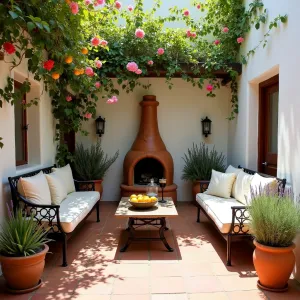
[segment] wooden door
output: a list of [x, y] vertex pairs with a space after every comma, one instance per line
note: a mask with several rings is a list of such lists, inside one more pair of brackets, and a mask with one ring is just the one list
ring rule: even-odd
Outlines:
[[259, 96], [259, 130], [258, 135], [259, 139], [258, 146], [259, 146], [258, 153], [258, 171], [267, 174], [274, 176], [277, 176], [277, 165], [278, 143], [278, 115], [279, 93], [279, 75], [275, 76], [266, 81], [261, 83], [259, 87], [260, 91]]

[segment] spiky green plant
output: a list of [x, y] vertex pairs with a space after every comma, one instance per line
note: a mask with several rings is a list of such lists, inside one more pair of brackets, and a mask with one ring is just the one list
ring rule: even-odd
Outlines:
[[43, 245], [51, 240], [46, 238], [47, 231], [42, 227], [38, 225], [33, 216], [28, 217], [24, 217], [22, 211], [18, 210], [15, 215], [11, 214], [9, 219], [5, 221], [2, 227], [0, 234], [0, 254], [4, 256], [15, 257], [20, 257], [32, 255], [39, 252], [43, 249]]
[[213, 169], [217, 171], [224, 172], [225, 170], [225, 164], [224, 166], [225, 157], [222, 152], [220, 153], [217, 152], [214, 147], [210, 150], [203, 142], [198, 145], [193, 143], [192, 149], [188, 149], [188, 153], [184, 155], [183, 159], [185, 163], [183, 170], [182, 179], [191, 181], [200, 180], [210, 180], [212, 171]]
[[83, 181], [103, 179], [107, 171], [110, 167], [116, 160], [119, 154], [119, 150], [110, 158], [104, 152], [101, 146], [101, 143], [98, 142], [97, 144], [93, 145], [89, 148], [85, 148], [82, 143], [77, 144], [74, 156], [73, 169], [74, 169], [76, 178]]
[[298, 203], [294, 201], [291, 193], [286, 193], [283, 195], [277, 195], [265, 193], [253, 197], [249, 208], [250, 218], [250, 226], [252, 233], [257, 241], [261, 244], [273, 247], [286, 247], [291, 245], [296, 235], [297, 231], [300, 227], [300, 208]]

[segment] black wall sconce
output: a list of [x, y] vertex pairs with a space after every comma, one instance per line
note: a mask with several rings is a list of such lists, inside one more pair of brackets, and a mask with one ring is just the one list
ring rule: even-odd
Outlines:
[[96, 124], [96, 134], [100, 137], [104, 134], [105, 130], [105, 124], [106, 120], [100, 116], [95, 120]]
[[212, 121], [206, 116], [206, 118], [201, 120], [202, 126], [202, 132], [204, 136], [205, 134], [205, 137], [208, 137], [209, 134], [211, 134], [211, 125]]

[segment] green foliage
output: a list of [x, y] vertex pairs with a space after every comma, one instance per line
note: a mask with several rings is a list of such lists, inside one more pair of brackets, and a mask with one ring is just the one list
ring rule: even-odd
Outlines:
[[109, 158], [107, 154], [105, 154], [99, 142], [97, 144], [93, 145], [89, 148], [85, 149], [82, 143], [76, 145], [76, 148], [74, 156], [73, 168], [75, 172], [75, 178], [83, 181], [103, 179], [107, 171], [110, 167], [116, 160], [119, 154], [118, 150], [113, 156]]
[[291, 245], [300, 226], [300, 208], [298, 203], [295, 203], [291, 196], [287, 195], [282, 196], [267, 194], [269, 193], [264, 193], [257, 196], [252, 200], [249, 210], [251, 218], [251, 222], [250, 227], [257, 241], [263, 245], [275, 247], [286, 247]]
[[220, 172], [225, 172], [225, 164], [224, 166], [225, 157], [222, 152], [220, 153], [217, 152], [214, 147], [210, 151], [205, 143], [200, 143], [200, 145], [193, 144], [192, 148], [188, 149], [188, 153], [184, 155], [183, 159], [185, 163], [183, 170], [182, 179], [190, 181], [201, 180], [210, 180], [212, 171], [213, 169]]
[[46, 237], [46, 232], [41, 226], [37, 225], [37, 223], [32, 216], [25, 218], [21, 210], [18, 210], [16, 215], [11, 215], [10, 219], [6, 220], [3, 225], [0, 234], [0, 254], [4, 256], [19, 257], [32, 255], [39, 252], [43, 250], [43, 245], [50, 241]]

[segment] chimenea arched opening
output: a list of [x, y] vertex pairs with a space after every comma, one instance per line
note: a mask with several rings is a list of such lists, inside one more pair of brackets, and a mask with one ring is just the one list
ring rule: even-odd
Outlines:
[[134, 184], [137, 185], [145, 185], [149, 184], [151, 179], [153, 178], [155, 183], [159, 184], [159, 179], [164, 177], [164, 169], [161, 163], [157, 160], [153, 158], [144, 158], [137, 163], [134, 168]]

